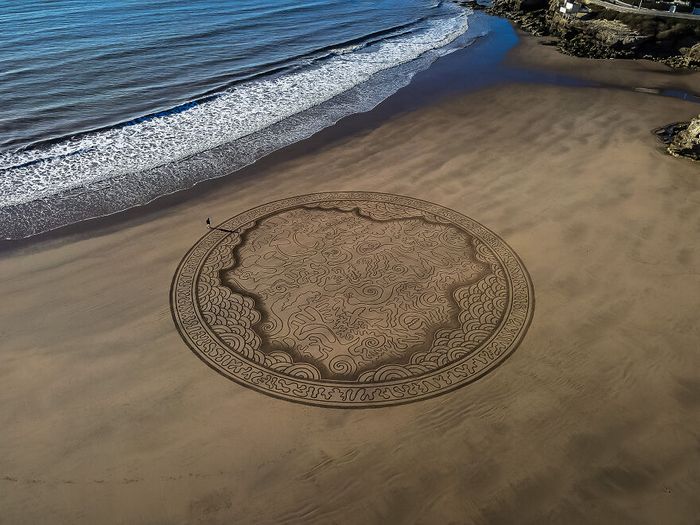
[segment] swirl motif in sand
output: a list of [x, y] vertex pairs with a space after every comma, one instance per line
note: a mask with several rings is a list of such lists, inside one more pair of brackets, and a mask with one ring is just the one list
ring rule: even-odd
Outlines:
[[223, 375], [243, 385], [280, 398], [316, 405], [342, 407], [376, 407], [425, 399], [470, 383], [499, 365], [521, 342], [532, 316], [534, 299], [531, 281], [521, 261], [501, 239], [480, 224], [452, 210], [411, 198], [377, 193], [353, 192], [305, 195], [266, 204], [233, 217], [205, 235], [183, 258], [172, 283], [171, 302], [175, 323], [186, 342], [201, 359]]

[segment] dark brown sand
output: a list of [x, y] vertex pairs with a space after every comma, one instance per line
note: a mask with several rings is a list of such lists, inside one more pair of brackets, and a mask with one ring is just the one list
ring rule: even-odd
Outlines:
[[[700, 514], [700, 323], [700, 166], [664, 155], [650, 129], [698, 113], [698, 106], [681, 100], [615, 89], [512, 84], [442, 100], [323, 145], [307, 142], [308, 152], [257, 166], [254, 176], [233, 177], [181, 200], [65, 238], [58, 237], [5, 252], [0, 259], [0, 355], [0, 523], [693, 523]], [[271, 398], [231, 382], [201, 363], [188, 349], [173, 326], [168, 299], [170, 282], [181, 257], [203, 233], [204, 216], [222, 220], [259, 204], [297, 194], [340, 190], [382, 191], [424, 199], [457, 210], [499, 233], [522, 258], [534, 282], [537, 305], [530, 330], [517, 351], [497, 370], [472, 385], [430, 400], [376, 410], [343, 410], [305, 406]], [[527, 39], [511, 57], [602, 81], [648, 86], [648, 75], [678, 81], [657, 65], [586, 62], [557, 55]]]

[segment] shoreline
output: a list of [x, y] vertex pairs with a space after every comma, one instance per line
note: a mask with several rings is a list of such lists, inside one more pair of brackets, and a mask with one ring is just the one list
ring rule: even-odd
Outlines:
[[93, 217], [107, 215], [149, 202], [160, 196], [190, 187], [200, 181], [220, 177], [237, 170], [280, 148], [303, 139], [353, 113], [367, 111], [410, 81], [417, 72], [425, 69], [437, 58], [469, 43], [476, 36], [467, 21], [469, 13], [448, 3], [435, 17], [416, 20], [413, 29], [382, 39], [374, 47], [371, 33], [366, 36], [367, 41], [348, 52], [330, 49], [327, 55], [301, 62], [299, 69], [280, 70], [222, 92], [213, 100], [175, 111], [163, 118], [136, 120], [101, 131], [70, 137], [44, 149], [31, 149], [0, 155], [7, 170], [0, 181], [4, 198], [0, 211], [0, 238], [19, 239]]
[[[635, 91], [649, 86], [635, 86], [639, 79], [652, 83], [652, 89], [676, 90], [680, 93], [667, 96], [682, 98], [682, 93], [689, 93], [700, 99], [700, 73], [675, 70], [657, 62], [642, 60], [603, 60], [566, 56], [552, 47], [539, 44], [542, 39], [518, 29], [507, 19], [477, 12], [473, 16], [485, 18], [493, 31], [470, 45], [438, 59], [425, 70], [418, 73], [409, 84], [385, 99], [371, 110], [352, 114], [302, 140], [283, 147], [223, 176], [196, 182], [193, 186], [157, 197], [149, 202], [120, 211], [86, 219], [24, 238], [0, 241], [0, 255], [38, 245], [77, 238], [83, 235], [109, 233], [121, 225], [146, 221], [158, 212], [208, 194], [225, 185], [247, 180], [271, 169], [277, 164], [297, 158], [308, 151], [324, 147], [370, 129], [382, 122], [395, 117], [461, 94], [476, 92], [509, 83], [555, 84], [564, 87], [584, 87]], [[458, 68], [475, 73], [466, 77], [455, 73]], [[473, 78], [485, 72], [484, 77], [477, 80]], [[648, 94], [666, 96], [660, 93]]]

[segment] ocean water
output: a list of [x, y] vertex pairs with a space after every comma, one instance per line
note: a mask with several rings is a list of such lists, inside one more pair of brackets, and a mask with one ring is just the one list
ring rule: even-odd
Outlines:
[[0, 118], [0, 237], [8, 239], [25, 237], [71, 223], [135, 206], [210, 178], [224, 176], [270, 152], [308, 136], [351, 113], [368, 110], [411, 81], [412, 76], [446, 53], [468, 44], [469, 13], [448, 1], [430, 0], [71, 0], [0, 2], [0, 96], [4, 102]]

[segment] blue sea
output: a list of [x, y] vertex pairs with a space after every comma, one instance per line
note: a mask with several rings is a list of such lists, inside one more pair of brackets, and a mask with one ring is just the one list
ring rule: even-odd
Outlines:
[[306, 137], [352, 113], [369, 110], [412, 80], [412, 76], [441, 56], [468, 44], [469, 13], [446, 0], [16, 0], [0, 2], [0, 97], [4, 103], [0, 118], [0, 237], [17, 239], [85, 219], [120, 211], [211, 178], [226, 175], [275, 150]]

